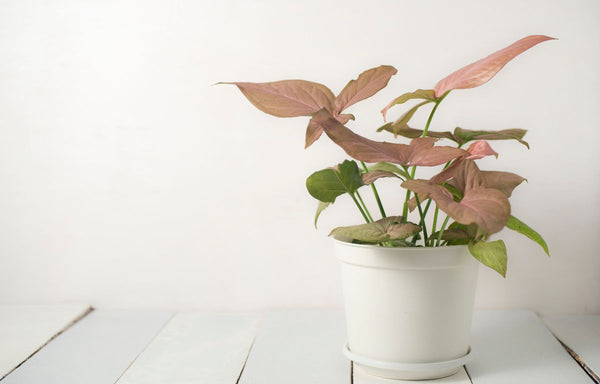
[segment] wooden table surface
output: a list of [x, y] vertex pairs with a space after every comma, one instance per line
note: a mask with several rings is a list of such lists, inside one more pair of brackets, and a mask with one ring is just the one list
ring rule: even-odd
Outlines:
[[[356, 368], [341, 354], [345, 336], [343, 311], [336, 309], [301, 309], [269, 311], [265, 313], [221, 313], [194, 311], [170, 312], [162, 311], [92, 310], [88, 305], [54, 306], [12, 306], [0, 306], [0, 375], [2, 384], [107, 384], [111, 383], [128, 384], [152, 383], [169, 384], [351, 384], [411, 383], [368, 376]], [[529, 311], [478, 310], [474, 314], [472, 347], [475, 357], [454, 376], [428, 382], [433, 383], [460, 384], [561, 383], [570, 384], [598, 382], [600, 370], [600, 316], [553, 316], [541, 318]]]

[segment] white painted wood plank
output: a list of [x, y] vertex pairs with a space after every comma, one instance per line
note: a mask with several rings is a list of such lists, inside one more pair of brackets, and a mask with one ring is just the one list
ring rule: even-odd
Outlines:
[[342, 310], [286, 310], [268, 312], [264, 317], [240, 380], [240, 384], [350, 384], [350, 362], [343, 356], [342, 351], [345, 340], [345, 322]]
[[75, 305], [0, 305], [0, 379], [9, 373], [58, 334], [65, 329], [91, 309], [87, 304], [79, 304]]
[[256, 315], [224, 314], [194, 312], [183, 312], [175, 315], [119, 380], [117, 384], [177, 384], [190, 383], [235, 384], [245, 364], [256, 330], [260, 317]]
[[596, 377], [600, 376], [600, 315], [582, 315], [580, 316], [548, 316], [543, 318], [545, 323], [558, 339], [579, 356], [587, 368], [591, 370]]
[[475, 311], [473, 326], [473, 339], [472, 343], [474, 355], [473, 360], [465, 365], [474, 384], [497, 384], [516, 383], [539, 384], [559, 383], [572, 384], [588, 384], [592, 381], [576, 362], [569, 355], [544, 325], [540, 318], [530, 311]]
[[366, 373], [361, 370], [361, 368], [355, 365], [353, 375], [354, 379], [353, 384], [425, 384], [423, 383], [432, 384], [472, 384], [466, 372], [463, 368], [454, 375], [443, 378], [433, 380], [421, 381], [414, 381], [410, 380], [402, 381], [377, 377]]
[[2, 384], [114, 384], [127, 368], [150, 342], [173, 314], [166, 312], [142, 312], [107, 310], [95, 310], [49, 343], [41, 350], [30, 358], [20, 367], [5, 378]]

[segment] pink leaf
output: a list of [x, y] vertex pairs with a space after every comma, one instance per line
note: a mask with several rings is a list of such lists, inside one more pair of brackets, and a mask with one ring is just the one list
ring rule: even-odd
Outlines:
[[487, 156], [492, 156], [498, 157], [498, 153], [494, 151], [488, 143], [484, 140], [479, 140], [472, 143], [467, 149], [470, 155], [465, 159], [470, 159], [474, 160], [483, 158]]
[[474, 186], [466, 190], [464, 196], [460, 202], [456, 202], [453, 197], [451, 192], [439, 184], [435, 184], [427, 180], [408, 180], [403, 182], [402, 186], [420, 195], [427, 195], [435, 201], [439, 208], [459, 223], [467, 225], [474, 223], [486, 234], [492, 234], [501, 230], [506, 224], [510, 216], [510, 205], [507, 198], [501, 191], [480, 186]]
[[456, 71], [437, 83], [434, 89], [436, 97], [440, 97], [447, 92], [454, 89], [464, 89], [477, 87], [485, 83], [495, 76], [510, 60], [527, 50], [542, 42], [555, 39], [551, 37], [540, 35], [532, 35], [519, 40], [511, 45], [488, 56], [480, 60], [466, 66]]
[[526, 179], [514, 173], [498, 171], [480, 171], [473, 160], [459, 159], [437, 175], [430, 179], [431, 183], [438, 184], [447, 183], [457, 189], [464, 194], [467, 189], [477, 186], [499, 190], [509, 198], [513, 190]]
[[308, 116], [324, 108], [331, 110], [334, 99], [333, 93], [325, 86], [321, 84], [302, 80], [285, 80], [276, 82], [262, 83], [236, 82], [222, 84], [235, 84], [251, 103], [260, 110], [268, 114], [279, 117], [287, 117]]
[[[312, 117], [307, 127], [305, 139], [305, 149], [307, 148], [320, 138], [322, 134], [323, 130], [319, 125], [315, 124]], [[333, 117], [342, 124], [344, 124], [351, 120], [355, 119], [354, 115], [350, 114], [337, 114]]]
[[385, 171], [377, 170], [368, 172], [362, 174], [363, 185], [368, 185], [381, 178], [395, 177], [399, 177], [393, 173]]
[[340, 112], [351, 105], [355, 104], [357, 102], [372, 96], [387, 85], [391, 77], [397, 73], [397, 71], [394, 67], [385, 65], [370, 69], [361, 73], [356, 80], [351, 80], [340, 93], [336, 98], [334, 104], [334, 108], [335, 112]]
[[332, 140], [354, 158], [361, 161], [370, 162], [384, 161], [407, 166], [409, 165], [432, 166], [442, 164], [456, 158], [469, 155], [465, 150], [445, 146], [435, 147], [436, 138], [421, 138], [413, 139], [409, 145], [374, 141], [363, 137], [351, 131], [333, 117], [328, 111], [323, 109], [313, 116], [314, 123], [320, 126]]

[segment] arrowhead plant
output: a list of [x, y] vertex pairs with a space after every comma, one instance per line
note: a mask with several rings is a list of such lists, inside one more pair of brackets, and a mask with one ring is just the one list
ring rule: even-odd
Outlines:
[[[460, 128], [444, 131], [430, 131], [429, 127], [440, 104], [454, 90], [474, 88], [487, 83], [512, 59], [538, 44], [553, 39], [547, 36], [535, 35], [526, 37], [484, 58], [457, 70], [437, 83], [433, 89], [420, 89], [402, 94], [391, 101], [381, 110], [384, 122], [376, 131], [393, 133], [394, 142], [369, 140], [345, 126], [356, 116], [344, 112], [347, 108], [360, 101], [373, 96], [387, 85], [397, 70], [392, 66], [384, 65], [364, 71], [356, 79], [352, 80], [336, 95], [325, 85], [303, 80], [287, 80], [264, 83], [239, 82], [223, 83], [235, 85], [252, 104], [263, 112], [278, 117], [309, 117], [305, 142], [306, 149], [324, 134], [352, 158], [315, 172], [306, 179], [307, 190], [318, 202], [315, 218], [315, 227], [320, 214], [341, 196], [352, 199], [365, 223], [334, 228], [329, 234], [356, 243], [387, 247], [431, 247], [465, 245], [477, 260], [505, 277], [507, 269], [506, 247], [503, 241], [489, 239], [505, 227], [518, 232], [539, 244], [549, 256], [548, 246], [540, 234], [512, 215], [509, 199], [514, 189], [524, 181], [524, 177], [508, 172], [480, 170], [476, 161], [488, 156], [499, 157], [488, 141], [513, 140], [529, 148], [529, 144], [523, 140], [527, 130], [513, 128], [496, 131], [482, 129], [472, 130]], [[401, 215], [387, 216], [375, 184], [380, 181], [396, 183], [406, 190], [403, 196], [397, 196], [403, 202]], [[373, 217], [359, 192], [362, 187], [370, 188], [379, 210], [380, 218]], [[409, 127], [410, 119], [420, 110], [432, 106], [423, 129]], [[394, 121], [386, 122], [389, 111], [397, 106], [416, 100], [416, 104], [407, 110]], [[428, 179], [416, 178], [417, 167], [439, 167], [439, 173]], [[426, 219], [432, 209], [433, 215], [431, 226]]]

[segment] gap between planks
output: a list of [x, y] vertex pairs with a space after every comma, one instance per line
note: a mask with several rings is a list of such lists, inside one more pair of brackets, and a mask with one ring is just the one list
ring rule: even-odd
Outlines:
[[596, 384], [600, 384], [600, 379], [596, 373], [589, 367], [586, 364], [582, 358], [574, 351], [570, 348], [559, 338], [553, 333], [554, 337], [558, 340], [563, 347], [569, 354], [578, 364], [588, 375]]
[[83, 312], [72, 320], [64, 327], [55, 334], [49, 339], [36, 349], [22, 361], [17, 365], [8, 371], [7, 373], [0, 377], [0, 382], [4, 379], [10, 374], [20, 367], [52, 341], [62, 334], [93, 311], [94, 311], [94, 307], [89, 306]]

